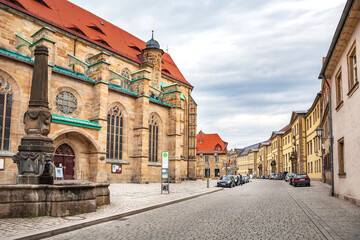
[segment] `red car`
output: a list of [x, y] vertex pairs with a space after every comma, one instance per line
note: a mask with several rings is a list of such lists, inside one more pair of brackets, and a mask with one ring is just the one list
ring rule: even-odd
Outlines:
[[295, 187], [301, 185], [310, 186], [310, 179], [307, 174], [296, 174], [292, 180], [292, 185]]

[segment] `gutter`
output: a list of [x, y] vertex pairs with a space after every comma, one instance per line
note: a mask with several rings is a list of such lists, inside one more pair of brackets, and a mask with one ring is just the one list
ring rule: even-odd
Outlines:
[[334, 35], [329, 49], [320, 73], [318, 79], [322, 79], [322, 76], [325, 76], [325, 72], [329, 63], [335, 48], [336, 44], [338, 41], [342, 31], [345, 25], [346, 19], [347, 19], [350, 12], [350, 10], [355, 0], [348, 0], [346, 4], [344, 9], [337, 27]]

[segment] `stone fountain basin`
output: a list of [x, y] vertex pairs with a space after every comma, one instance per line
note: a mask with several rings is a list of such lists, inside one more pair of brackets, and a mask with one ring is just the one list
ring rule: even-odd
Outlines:
[[110, 192], [108, 188], [109, 184], [105, 183], [97, 183], [74, 181], [55, 181], [55, 185], [27, 185], [23, 184], [9, 185], [0, 185], [0, 218], [13, 217], [13, 218], [20, 217], [47, 216], [53, 216], [57, 217], [73, 215], [91, 212], [95, 212], [98, 206], [105, 205], [110, 203]]

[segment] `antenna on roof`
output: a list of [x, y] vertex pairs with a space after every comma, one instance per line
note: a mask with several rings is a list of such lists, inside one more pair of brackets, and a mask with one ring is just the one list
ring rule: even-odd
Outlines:
[[168, 45], [167, 44], [166, 53], [170, 52], [169, 51]]
[[154, 34], [154, 30], [152, 30], [152, 39], [155, 39], [153, 38]]

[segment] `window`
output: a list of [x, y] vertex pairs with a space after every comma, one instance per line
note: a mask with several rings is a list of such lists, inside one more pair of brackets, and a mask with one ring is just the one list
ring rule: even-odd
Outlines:
[[339, 169], [338, 172], [341, 173], [345, 173], [344, 168], [344, 138], [340, 138], [342, 139], [338, 140], [338, 165]]
[[209, 162], [209, 156], [205, 156], [205, 162]]
[[123, 145], [123, 118], [122, 113], [119, 108], [120, 107], [114, 106], [109, 111], [107, 118], [107, 158], [112, 159], [122, 159]]
[[215, 156], [215, 162], [219, 162], [219, 156]]
[[335, 84], [336, 90], [336, 105], [338, 106], [341, 102], [343, 98], [342, 97], [342, 76], [341, 71], [340, 69], [336, 76], [335, 82], [336, 86]]
[[311, 173], [313, 173], [313, 162], [311, 162]]
[[213, 176], [218, 177], [220, 174], [220, 170], [218, 169], [214, 169], [214, 173], [215, 175]]
[[209, 178], [210, 176], [210, 169], [203, 169], [206, 171], [204, 173], [206, 178]]
[[153, 115], [152, 115], [149, 120], [149, 161], [152, 162], [158, 162], [158, 130], [158, 124], [155, 116]]
[[350, 52], [350, 53], [348, 56], [348, 60], [349, 78], [349, 91], [351, 90], [354, 85], [358, 82], [357, 73], [357, 64], [356, 55], [356, 51], [355, 42], [354, 45]]
[[61, 91], [56, 97], [56, 106], [59, 111], [64, 113], [66, 114], [70, 114], [74, 112], [76, 110], [77, 106], [77, 100], [75, 96], [71, 93], [66, 91]]
[[130, 73], [128, 69], [126, 68], [124, 68], [121, 73], [121, 75], [127, 78], [128, 79], [130, 79]]
[[11, 115], [12, 109], [12, 93], [11, 88], [7, 81], [4, 78], [0, 77], [0, 150], [9, 150], [10, 136]]

